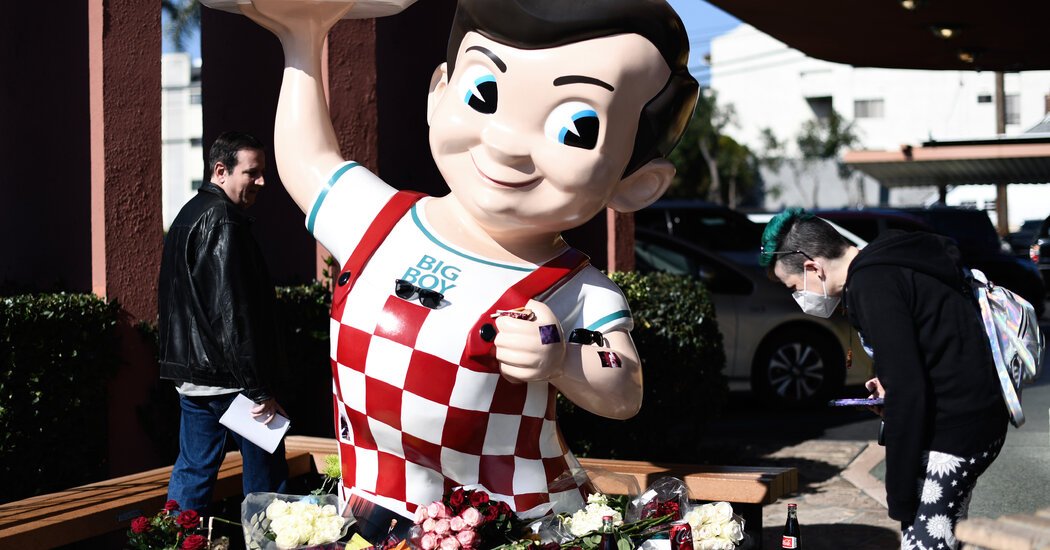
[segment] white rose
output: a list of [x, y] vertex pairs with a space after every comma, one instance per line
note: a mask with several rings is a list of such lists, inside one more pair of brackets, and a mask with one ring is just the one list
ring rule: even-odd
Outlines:
[[286, 515], [289, 511], [289, 503], [279, 499], [274, 499], [267, 507], [265, 511], [265, 515], [272, 520], [273, 519]]
[[713, 505], [712, 510], [712, 521], [716, 523], [721, 524], [732, 519], [733, 513], [732, 506], [726, 502], [718, 502]]
[[289, 529], [287, 529], [279, 532], [275, 530], [276, 537], [275, 542], [278, 548], [287, 549], [294, 548], [299, 545], [300, 540], [299, 537], [299, 533]]
[[722, 525], [720, 532], [720, 536], [736, 543], [740, 542], [743, 538], [743, 532], [739, 522], [732, 520]]
[[295, 521], [295, 517], [285, 514], [271, 520], [270, 529], [275, 533], [279, 533], [285, 531], [290, 531]]
[[697, 534], [697, 540], [703, 541], [715, 538], [719, 535], [720, 529], [718, 525], [710, 523], [701, 525]]
[[599, 493], [594, 493], [589, 495], [587, 499], [587, 503], [588, 505], [592, 504], [603, 505], [603, 506], [608, 504], [608, 499], [605, 494]]

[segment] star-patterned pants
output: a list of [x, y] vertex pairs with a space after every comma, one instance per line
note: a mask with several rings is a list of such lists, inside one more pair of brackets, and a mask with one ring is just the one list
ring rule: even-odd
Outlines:
[[977, 479], [995, 459], [1003, 445], [1005, 439], [999, 439], [991, 444], [987, 449], [968, 457], [962, 457], [930, 450], [923, 454], [925, 477], [919, 481], [919, 506], [912, 522], [902, 522], [902, 550], [955, 550], [960, 546], [954, 534], [955, 525], [961, 520], [966, 518], [970, 501]]

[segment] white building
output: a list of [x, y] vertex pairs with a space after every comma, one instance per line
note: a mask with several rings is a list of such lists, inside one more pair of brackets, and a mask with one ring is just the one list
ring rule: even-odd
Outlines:
[[193, 63], [186, 52], [162, 54], [162, 164], [163, 212], [165, 232], [184, 204], [196, 194], [196, 190], [202, 184], [204, 175], [204, 163], [202, 145], [202, 120], [200, 74], [200, 62]]
[[[736, 111], [738, 126], [727, 130], [737, 140], [755, 150], [762, 150], [761, 130], [768, 127], [778, 139], [789, 143], [788, 155], [799, 156], [794, 141], [805, 121], [828, 115], [832, 109], [853, 122], [865, 150], [898, 150], [903, 144], [918, 145], [930, 140], [991, 137], [996, 134], [995, 75], [991, 72], [931, 71], [863, 68], [813, 59], [744, 23], [711, 41], [710, 84], [721, 104], [732, 104]], [[823, 166], [799, 178], [784, 168], [778, 173], [763, 173], [767, 186], [780, 187], [780, 197], [767, 199], [766, 207], [772, 209], [790, 205], [813, 206], [812, 180], [819, 181], [819, 207], [855, 206], [859, 202], [856, 190], [848, 195], [833, 166]], [[1050, 109], [1050, 70], [1005, 74], [1006, 114], [1006, 135], [1019, 134], [1039, 123]], [[1050, 185], [1013, 185], [1009, 189], [1010, 226], [1017, 226], [1025, 219], [1045, 217], [1050, 211]], [[994, 204], [995, 186], [960, 186], [949, 191], [947, 202], [952, 205], [963, 203], [985, 209]], [[938, 198], [934, 188], [894, 189], [883, 198], [890, 205], [929, 204]], [[879, 187], [870, 180], [863, 185], [864, 204], [873, 205], [880, 203]]]

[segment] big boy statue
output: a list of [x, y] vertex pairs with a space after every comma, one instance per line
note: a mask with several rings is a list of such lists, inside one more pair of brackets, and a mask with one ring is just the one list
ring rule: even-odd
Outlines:
[[460, 0], [448, 44], [447, 61], [435, 69], [427, 98], [430, 150], [452, 193], [438, 198], [397, 191], [362, 166], [342, 158], [328, 112], [322, 83], [322, 45], [328, 30], [353, 4], [328, 0], [253, 0], [241, 10], [281, 38], [286, 64], [276, 119], [275, 156], [282, 182], [306, 215], [306, 227], [339, 261], [331, 315], [331, 358], [336, 424], [343, 473], [341, 495], [358, 517], [378, 506], [407, 517], [454, 485], [479, 485], [520, 513], [537, 507], [570, 510], [582, 506], [577, 462], [560, 436], [555, 417], [556, 391], [596, 415], [631, 418], [641, 406], [642, 376], [628, 305], [617, 287], [561, 239], [560, 232], [583, 224], [607, 206], [624, 213], [643, 208], [662, 196], [675, 171], [665, 158], [681, 136], [696, 103], [698, 86], [687, 70], [688, 41], [681, 21], [664, 0]]

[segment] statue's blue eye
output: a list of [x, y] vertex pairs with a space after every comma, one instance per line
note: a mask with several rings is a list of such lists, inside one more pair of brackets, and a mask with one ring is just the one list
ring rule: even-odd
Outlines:
[[472, 66], [467, 69], [459, 80], [459, 89], [465, 103], [478, 112], [485, 114], [495, 113], [498, 105], [498, 92], [496, 78], [488, 69], [482, 66]]
[[568, 102], [560, 105], [554, 109], [548, 117], [544, 127], [545, 134], [549, 139], [568, 146], [586, 149], [592, 149], [596, 147], [599, 135], [600, 123], [597, 113], [593, 107], [581, 102]]

